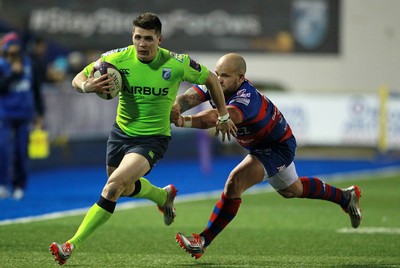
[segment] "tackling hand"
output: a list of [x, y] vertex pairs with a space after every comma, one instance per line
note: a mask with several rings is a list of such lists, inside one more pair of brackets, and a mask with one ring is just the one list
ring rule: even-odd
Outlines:
[[216, 128], [215, 136], [218, 136], [221, 131], [222, 139], [222, 141], [225, 142], [225, 134], [230, 142], [231, 138], [231, 135], [235, 137], [236, 137], [237, 128], [233, 121], [230, 118], [229, 120], [225, 122], [217, 121], [215, 128]]

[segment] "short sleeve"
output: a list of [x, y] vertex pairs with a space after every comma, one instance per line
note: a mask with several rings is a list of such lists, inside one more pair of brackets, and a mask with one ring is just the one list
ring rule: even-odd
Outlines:
[[186, 56], [184, 62], [185, 62], [185, 66], [184, 75], [183, 79], [188, 82], [195, 84], [204, 84], [206, 81], [208, 77], [209, 73], [208, 69], [203, 65], [190, 58], [189, 56]]

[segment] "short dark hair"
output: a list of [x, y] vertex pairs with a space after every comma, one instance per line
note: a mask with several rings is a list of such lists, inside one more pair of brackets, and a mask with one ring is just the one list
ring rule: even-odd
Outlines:
[[148, 30], [155, 30], [155, 32], [159, 35], [161, 35], [162, 25], [162, 24], [159, 18], [156, 14], [148, 12], [144, 13], [143, 13], [136, 18], [133, 22], [134, 27], [137, 27], [142, 28]]

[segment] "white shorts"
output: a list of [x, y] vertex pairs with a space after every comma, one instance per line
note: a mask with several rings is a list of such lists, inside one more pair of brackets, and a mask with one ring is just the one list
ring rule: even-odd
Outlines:
[[263, 165], [264, 171], [264, 177], [263, 181], [267, 180], [276, 191], [282, 190], [285, 189], [295, 182], [298, 178], [297, 172], [293, 161], [290, 165], [283, 170], [279, 171], [278, 173], [271, 177], [268, 177], [268, 174]]

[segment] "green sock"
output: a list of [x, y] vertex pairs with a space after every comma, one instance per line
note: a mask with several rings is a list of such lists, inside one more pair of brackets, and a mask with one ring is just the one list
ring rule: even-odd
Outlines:
[[72, 238], [66, 241], [73, 244], [75, 249], [78, 248], [81, 243], [85, 240], [99, 227], [103, 224], [111, 217], [112, 213], [109, 212], [102, 208], [96, 203], [90, 208], [81, 224], [76, 233]]
[[[138, 193], [135, 194], [131, 197], [136, 198], [143, 198], [148, 199], [154, 202], [159, 206], [163, 206], [165, 203], [167, 198], [167, 194], [165, 190], [161, 188], [157, 187], [153, 185], [146, 179], [142, 177], [139, 179], [141, 186], [141, 187]], [[134, 184], [137, 186], [138, 184], [139, 183]]]

